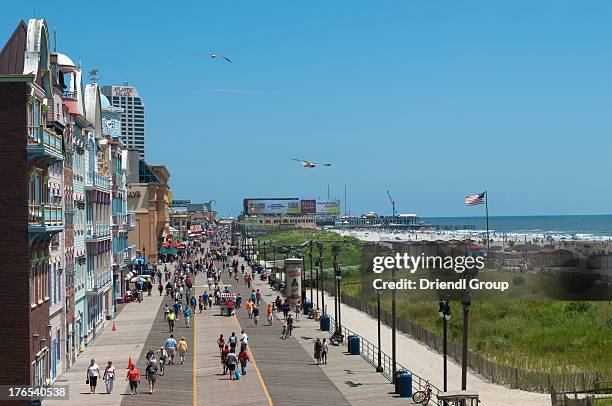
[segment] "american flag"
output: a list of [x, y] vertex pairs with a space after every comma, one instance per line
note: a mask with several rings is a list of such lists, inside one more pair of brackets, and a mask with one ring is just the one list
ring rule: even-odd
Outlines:
[[483, 192], [479, 194], [470, 195], [466, 196], [465, 201], [465, 205], [468, 206], [473, 206], [477, 205], [484, 204], [485, 200], [486, 192]]

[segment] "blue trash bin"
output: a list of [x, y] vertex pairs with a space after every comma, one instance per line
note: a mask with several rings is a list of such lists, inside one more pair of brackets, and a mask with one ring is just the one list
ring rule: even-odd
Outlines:
[[321, 331], [330, 331], [330, 317], [326, 314], [324, 314], [320, 319], [320, 327]]
[[355, 335], [352, 335], [348, 337], [348, 343], [349, 351], [350, 355], [360, 355], [360, 337]]
[[312, 305], [313, 304], [309, 301], [311, 300], [305, 300], [303, 304], [303, 314], [305, 315], [309, 315]]
[[403, 373], [399, 375], [399, 393], [400, 397], [406, 397], [410, 398], [413, 394], [412, 389], [412, 374], [408, 373]]

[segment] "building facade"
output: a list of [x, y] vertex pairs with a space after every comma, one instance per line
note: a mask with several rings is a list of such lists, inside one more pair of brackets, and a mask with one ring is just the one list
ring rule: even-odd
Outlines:
[[[61, 271], [61, 264], [52, 268], [50, 245], [64, 229], [63, 184], [54, 185], [61, 177], [57, 168], [63, 160], [63, 115], [55, 104], [57, 100], [55, 77], [52, 73], [49, 31], [45, 20], [31, 19], [28, 24], [20, 23], [0, 53], [0, 133], [3, 156], [0, 165], [3, 175], [0, 179], [1, 197], [6, 219], [3, 237], [5, 245], [13, 248], [12, 255], [6, 257], [0, 277], [0, 296], [12, 299], [3, 302], [3, 311], [11, 315], [0, 329], [0, 339], [5, 347], [12, 349], [0, 355], [0, 384], [11, 385], [19, 384], [48, 385], [52, 379], [50, 354], [52, 338], [56, 339], [57, 335], [50, 323], [50, 312], [57, 309], [50, 286], [53, 269]], [[53, 190], [49, 190], [53, 178]]]
[[106, 97], [101, 93], [102, 117], [102, 133], [110, 148], [111, 169], [112, 217], [112, 246], [113, 272], [112, 301], [114, 306], [118, 299], [123, 299], [127, 285], [123, 282], [129, 272], [129, 265], [136, 257], [136, 246], [128, 244], [128, 232], [136, 227], [135, 214], [127, 211], [127, 149], [121, 137], [121, 116], [123, 109], [112, 106]]
[[86, 117], [91, 126], [86, 129], [85, 160], [86, 172], [85, 180], [86, 202], [86, 219], [87, 225], [85, 237], [87, 259], [86, 264], [87, 268], [85, 294], [85, 344], [91, 342], [104, 328], [106, 319], [113, 316], [112, 289], [112, 256], [111, 211], [110, 160], [110, 146], [102, 136], [102, 120], [99, 87], [95, 84], [86, 84], [84, 96]]
[[138, 158], [137, 151], [129, 151], [128, 156], [129, 169], [128, 174], [128, 210], [134, 212], [136, 217], [136, 227], [129, 232], [129, 245], [135, 245], [138, 255], [152, 262], [157, 261], [160, 244], [167, 235], [169, 224], [169, 209], [171, 201], [169, 181], [170, 175], [166, 168], [160, 165], [149, 165], [143, 160]]
[[123, 110], [121, 117], [121, 138], [129, 150], [134, 150], [138, 151], [140, 158], [145, 160], [145, 143], [146, 137], [145, 114], [145, 108], [144, 103], [135, 87], [128, 86], [127, 83], [123, 86], [105, 86], [101, 88], [102, 92], [108, 99], [113, 107], [120, 108]]

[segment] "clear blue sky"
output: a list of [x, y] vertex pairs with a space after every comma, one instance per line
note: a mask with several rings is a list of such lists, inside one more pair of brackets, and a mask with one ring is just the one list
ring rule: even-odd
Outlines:
[[[400, 212], [413, 212], [423, 216], [477, 215], [481, 210], [462, 206], [464, 195], [489, 189], [491, 215], [567, 214], [610, 213], [612, 130], [612, 1], [316, 1], [301, 2], [123, 1], [61, 3], [38, 0], [3, 4], [0, 19], [0, 38], [4, 43], [21, 18], [46, 17], [51, 28], [58, 28], [58, 50], [83, 63], [85, 71], [94, 67], [101, 71], [103, 84], [128, 82], [138, 87], [147, 107], [147, 161], [169, 167], [174, 197], [199, 201], [215, 199], [222, 214], [239, 212], [243, 197], [270, 196], [326, 197], [328, 183], [333, 196], [342, 197], [345, 182], [348, 186], [349, 207], [355, 215], [367, 210], [391, 212], [385, 190], [391, 190]], [[293, 157], [332, 162], [332, 167], [307, 171], [288, 158]], [[219, 52], [231, 57], [233, 64], [194, 55], [198, 52]]]

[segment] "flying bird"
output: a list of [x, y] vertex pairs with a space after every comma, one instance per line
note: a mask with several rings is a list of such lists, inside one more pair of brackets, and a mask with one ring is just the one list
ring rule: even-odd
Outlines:
[[232, 61], [227, 57], [223, 55], [217, 54], [211, 53], [213, 54], [209, 54], [209, 57], [212, 59], [214, 59], [218, 57], [225, 59], [227, 62], [232, 63]]
[[305, 160], [293, 158], [290, 159], [297, 161], [301, 163], [303, 167], [310, 169], [314, 168], [318, 165], [325, 166], [331, 166], [331, 164], [327, 163], [312, 162]]

